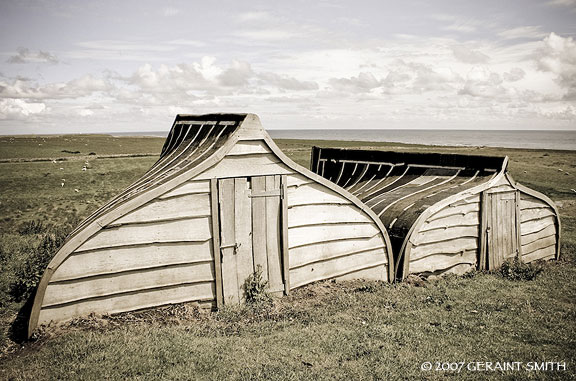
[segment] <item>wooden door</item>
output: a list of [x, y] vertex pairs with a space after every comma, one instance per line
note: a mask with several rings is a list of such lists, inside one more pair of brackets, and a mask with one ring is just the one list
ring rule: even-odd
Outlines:
[[485, 268], [491, 270], [499, 268], [506, 259], [516, 256], [518, 252], [518, 239], [519, 237], [517, 215], [517, 191], [507, 191], [509, 192], [486, 193], [483, 198], [483, 204], [484, 232], [483, 237], [485, 241], [483, 245], [486, 251], [486, 263]]
[[221, 279], [222, 303], [241, 303], [244, 299], [244, 282], [257, 268], [261, 269], [263, 279], [268, 281], [270, 293], [281, 293], [287, 289], [288, 265], [286, 252], [287, 241], [285, 235], [286, 228], [283, 222], [286, 213], [285, 190], [285, 176], [267, 176], [219, 179], [218, 184], [218, 195], [221, 277], [215, 277]]

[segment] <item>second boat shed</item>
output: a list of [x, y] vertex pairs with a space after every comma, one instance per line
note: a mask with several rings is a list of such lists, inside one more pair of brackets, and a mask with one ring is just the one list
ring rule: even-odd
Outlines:
[[313, 147], [311, 165], [313, 171], [346, 189], [357, 197], [379, 217], [389, 232], [392, 244], [397, 277], [401, 278], [413, 273], [428, 275], [447, 273], [462, 274], [473, 269], [497, 269], [506, 259], [518, 256], [524, 263], [540, 259], [551, 259], [559, 257], [560, 219], [554, 203], [544, 195], [514, 182], [507, 172], [508, 158], [430, 153], [407, 153], [323, 148]]
[[209, 306], [236, 303], [243, 298], [243, 283], [259, 266], [273, 293], [288, 293], [291, 289], [319, 280], [333, 278], [361, 278], [387, 281], [393, 277], [393, 264], [389, 238], [381, 220], [374, 212], [349, 192], [326, 179], [296, 164], [284, 155], [263, 129], [255, 114], [211, 114], [207, 115], [178, 115], [168, 136], [159, 160], [143, 177], [94, 213], [73, 232], [48, 265], [36, 293], [29, 324], [29, 335], [40, 324], [96, 313], [115, 313], [168, 304], [194, 301]]

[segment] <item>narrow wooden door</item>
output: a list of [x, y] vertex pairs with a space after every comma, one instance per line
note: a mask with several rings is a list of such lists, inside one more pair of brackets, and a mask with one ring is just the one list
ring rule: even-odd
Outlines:
[[282, 176], [260, 176], [248, 178], [230, 178], [218, 180], [218, 198], [220, 233], [221, 277], [223, 303], [241, 303], [244, 299], [244, 281], [259, 268], [262, 272], [262, 277], [269, 282], [269, 293], [281, 293], [285, 289], [287, 274], [284, 270], [287, 265], [287, 257], [283, 254], [286, 240], [284, 236], [283, 211], [285, 205]]
[[489, 193], [484, 195], [483, 215], [486, 220], [484, 225], [485, 227], [484, 237], [486, 241], [484, 245], [486, 249], [486, 268], [490, 270], [499, 268], [506, 259], [516, 256], [518, 248], [517, 209], [517, 198], [516, 191], [511, 191], [507, 192]]

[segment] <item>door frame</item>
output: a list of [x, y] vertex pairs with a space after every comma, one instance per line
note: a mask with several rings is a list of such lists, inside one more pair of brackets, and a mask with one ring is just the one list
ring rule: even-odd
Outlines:
[[479, 249], [478, 270], [490, 270], [491, 265], [489, 257], [489, 241], [491, 240], [490, 223], [489, 223], [491, 211], [493, 207], [491, 200], [489, 201], [490, 195], [500, 193], [514, 193], [515, 211], [514, 223], [516, 236], [511, 239], [515, 241], [516, 251], [515, 256], [521, 259], [521, 233], [520, 228], [521, 224], [520, 203], [520, 191], [515, 188], [511, 190], [503, 192], [491, 192], [489, 188], [481, 193], [481, 200], [480, 204], [481, 212], [480, 217], [479, 240]]
[[[220, 233], [220, 219], [219, 190], [218, 181], [225, 178], [210, 178], [210, 197], [211, 209], [212, 231], [212, 246], [214, 258], [215, 285], [216, 291], [216, 306], [219, 310], [224, 304], [223, 285], [222, 262], [222, 255]], [[279, 220], [280, 226], [279, 247], [281, 258], [281, 274], [284, 285], [284, 294], [288, 295], [290, 291], [289, 260], [288, 231], [287, 175], [280, 175], [280, 210]], [[250, 179], [257, 176], [236, 176], [228, 178], [245, 178]], [[263, 175], [266, 176], [275, 176], [273, 175]]]

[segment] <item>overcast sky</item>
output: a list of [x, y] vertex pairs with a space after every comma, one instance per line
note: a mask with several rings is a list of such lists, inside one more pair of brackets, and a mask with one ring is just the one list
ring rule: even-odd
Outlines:
[[176, 113], [257, 112], [267, 129], [332, 128], [445, 128], [468, 129], [576, 129], [576, 0], [452, 0], [352, 1], [330, 0], [302, 1], [98, 1], [0, 0], [0, 134], [33, 133], [149, 131], [168, 130]]

